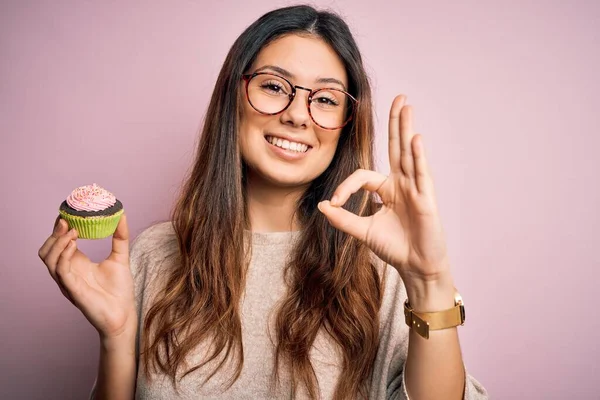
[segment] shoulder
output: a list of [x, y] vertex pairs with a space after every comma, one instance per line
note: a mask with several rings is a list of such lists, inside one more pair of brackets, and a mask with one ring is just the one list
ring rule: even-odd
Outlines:
[[166, 274], [162, 273], [171, 266], [178, 252], [178, 248], [176, 236], [171, 222], [163, 222], [151, 226], [143, 230], [133, 241], [130, 246], [130, 268], [134, 284], [135, 295], [138, 312], [138, 317], [141, 318], [143, 307], [147, 306], [149, 300], [160, 288], [161, 280]]
[[178, 252], [177, 240], [174, 229], [171, 222], [162, 222], [144, 229], [132, 242], [130, 248], [130, 264], [134, 273], [138, 272], [142, 269], [146, 269], [174, 255]]
[[150, 251], [156, 252], [165, 251], [176, 242], [175, 232], [171, 222], [161, 222], [144, 229], [133, 241], [130, 248], [130, 252], [132, 256], [140, 256]]

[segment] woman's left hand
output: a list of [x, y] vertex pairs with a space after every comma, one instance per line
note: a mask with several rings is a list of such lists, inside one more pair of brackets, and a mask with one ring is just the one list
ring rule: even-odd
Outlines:
[[[439, 281], [450, 282], [449, 266], [445, 239], [436, 203], [433, 183], [426, 160], [421, 136], [413, 132], [411, 107], [406, 104], [406, 97], [401, 95], [395, 98], [390, 111], [389, 128], [389, 150], [390, 172], [389, 176], [368, 170], [357, 170], [338, 186], [331, 201], [324, 201], [319, 204], [319, 208], [334, 227], [362, 241], [380, 258], [397, 269], [408, 287], [409, 283], [425, 284]], [[377, 193], [382, 199], [383, 206], [372, 216], [361, 217], [341, 208], [350, 196], [362, 188]]]

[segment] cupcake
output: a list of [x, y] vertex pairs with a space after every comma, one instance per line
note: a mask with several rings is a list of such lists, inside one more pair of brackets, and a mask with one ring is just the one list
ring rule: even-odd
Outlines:
[[112, 235], [115, 231], [121, 216], [124, 212], [122, 203], [111, 193], [94, 183], [94, 184], [76, 188], [60, 206], [59, 211], [60, 216], [67, 221], [69, 228], [73, 228], [77, 229], [79, 238], [86, 239], [101, 239]]

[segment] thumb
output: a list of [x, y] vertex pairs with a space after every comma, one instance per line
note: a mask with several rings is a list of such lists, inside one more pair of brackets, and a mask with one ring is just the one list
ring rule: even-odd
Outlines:
[[120, 218], [118, 225], [114, 234], [112, 238], [112, 250], [109, 258], [113, 259], [113, 260], [123, 264], [127, 264], [129, 259], [129, 231], [127, 223], [126, 215], [127, 214], [123, 213]]
[[360, 217], [353, 213], [341, 207], [332, 206], [329, 200], [318, 203], [318, 207], [328, 220], [332, 226], [360, 240], [365, 240], [371, 217]]

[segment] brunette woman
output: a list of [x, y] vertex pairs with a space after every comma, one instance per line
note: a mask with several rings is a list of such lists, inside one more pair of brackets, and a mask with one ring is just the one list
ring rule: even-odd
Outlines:
[[99, 264], [91, 262], [77, 247], [77, 234], [60, 219], [39, 254], [63, 292], [99, 332], [101, 353], [98, 376], [92, 395], [99, 399], [268, 399], [294, 398], [353, 399], [483, 399], [487, 396], [482, 386], [464, 371], [456, 326], [464, 323], [464, 307], [455, 289], [422, 138], [413, 132], [411, 108], [402, 94], [393, 100], [389, 118], [389, 176], [373, 171], [374, 130], [371, 91], [359, 50], [345, 22], [339, 16], [303, 5], [270, 11], [247, 28], [233, 44], [219, 74], [206, 115], [194, 163], [169, 222], [152, 226], [139, 235], [130, 248], [126, 216], [122, 218], [113, 238], [112, 254]]

